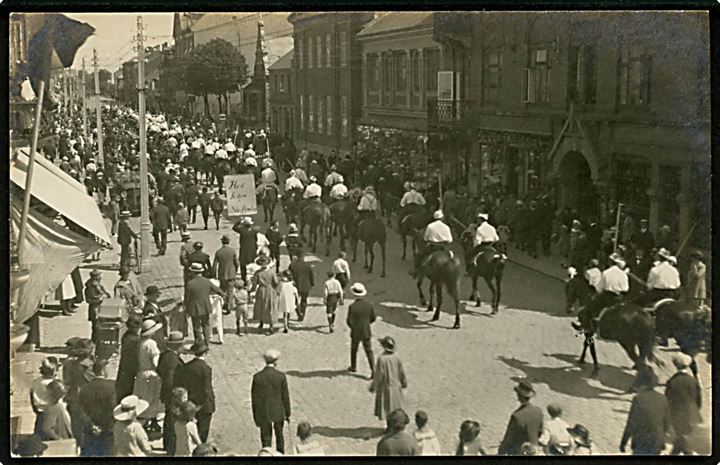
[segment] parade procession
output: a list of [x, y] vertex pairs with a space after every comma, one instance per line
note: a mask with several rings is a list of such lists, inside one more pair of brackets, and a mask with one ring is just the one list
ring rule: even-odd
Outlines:
[[706, 11], [587, 11], [412, 12], [10, 13], [9, 253], [10, 259], [8, 392], [10, 435], [4, 440], [5, 457], [418, 456], [712, 455], [712, 295], [709, 19]]

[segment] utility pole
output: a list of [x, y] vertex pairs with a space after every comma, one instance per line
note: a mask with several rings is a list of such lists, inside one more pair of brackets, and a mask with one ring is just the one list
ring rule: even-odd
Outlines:
[[95, 86], [95, 99], [96, 111], [97, 133], [98, 153], [97, 162], [100, 163], [104, 162], [103, 149], [102, 117], [102, 112], [100, 94], [100, 92], [98, 62], [96, 49], [93, 49], [94, 80]]
[[86, 76], [85, 59], [83, 56], [82, 64], [81, 85], [82, 107], [82, 112], [83, 134], [86, 145], [88, 142], [88, 127], [87, 112], [87, 108], [86, 81]]
[[145, 270], [149, 269], [150, 261], [150, 253], [151, 227], [149, 215], [149, 197], [148, 174], [146, 130], [146, 108], [145, 57], [143, 37], [143, 30], [142, 17], [138, 15], [137, 20], [138, 84], [138, 114], [139, 136], [140, 160], [140, 195], [141, 217], [140, 229], [141, 239], [141, 270]]

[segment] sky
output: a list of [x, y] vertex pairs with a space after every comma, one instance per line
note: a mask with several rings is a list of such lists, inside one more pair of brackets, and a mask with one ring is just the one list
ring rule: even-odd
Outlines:
[[[95, 28], [95, 33], [83, 45], [78, 51], [72, 67], [81, 70], [83, 57], [86, 62], [86, 70], [92, 69], [93, 48], [96, 48], [100, 68], [115, 72], [121, 64], [136, 55], [135, 44], [132, 40], [137, 34], [137, 21], [138, 13], [64, 13], [69, 17], [87, 23]], [[172, 44], [173, 13], [141, 13], [142, 19], [145, 30], [145, 42], [147, 46], [152, 46], [166, 42]]]

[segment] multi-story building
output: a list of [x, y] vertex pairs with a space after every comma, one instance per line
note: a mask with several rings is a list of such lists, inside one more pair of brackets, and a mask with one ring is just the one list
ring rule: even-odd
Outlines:
[[294, 57], [293, 61], [294, 75], [293, 90], [297, 111], [295, 125], [295, 143], [298, 148], [306, 148], [327, 153], [331, 151], [348, 151], [352, 149], [352, 132], [362, 114], [362, 57], [357, 35], [365, 24], [374, 18], [374, 13], [292, 13], [287, 20], [293, 25], [294, 47]]
[[[519, 198], [541, 192], [552, 194], [559, 208], [567, 207], [594, 217], [620, 204], [637, 218], [648, 218], [653, 231], [667, 223], [680, 241], [695, 227], [690, 243], [709, 246], [710, 188], [708, 17], [701, 13], [631, 12], [554, 12], [550, 13], [497, 13], [457, 14], [459, 21], [471, 21], [465, 35], [450, 27], [437, 40], [453, 43], [471, 58], [468, 62], [453, 62], [457, 90], [429, 103], [428, 112], [432, 130], [455, 142], [443, 146], [460, 168], [461, 178], [474, 191], [501, 184], [509, 194]], [[465, 80], [466, 94], [457, 81]]]
[[270, 128], [273, 133], [281, 136], [287, 139], [292, 139], [294, 136], [295, 111], [294, 86], [292, 69], [294, 50], [292, 50], [269, 67], [270, 93], [269, 105], [270, 109]]

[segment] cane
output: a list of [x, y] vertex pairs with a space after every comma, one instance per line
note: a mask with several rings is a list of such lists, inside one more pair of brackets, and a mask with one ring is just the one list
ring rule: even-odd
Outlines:
[[[290, 446], [290, 451], [291, 449], [293, 455], [295, 455], [294, 441], [293, 437], [293, 433], [292, 429], [290, 425], [290, 419], [288, 418], [286, 424], [287, 422], [288, 431], [288, 435]], [[287, 453], [286, 453], [285, 455], [291, 455]]]

